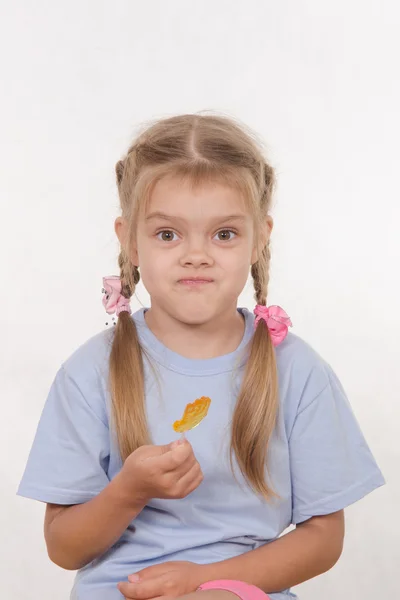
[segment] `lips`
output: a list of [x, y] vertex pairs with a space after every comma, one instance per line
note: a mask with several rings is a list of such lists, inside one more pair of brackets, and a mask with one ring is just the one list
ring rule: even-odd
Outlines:
[[190, 285], [210, 283], [214, 280], [210, 278], [197, 277], [195, 278], [184, 278], [179, 280], [179, 283], [187, 284]]

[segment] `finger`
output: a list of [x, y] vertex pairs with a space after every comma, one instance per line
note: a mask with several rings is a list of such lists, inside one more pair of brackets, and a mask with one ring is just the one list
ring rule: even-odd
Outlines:
[[149, 600], [161, 595], [165, 595], [166, 589], [165, 590], [166, 580], [165, 576], [161, 576], [137, 583], [123, 582], [119, 583], [117, 587], [122, 594], [129, 599], [140, 600]]
[[200, 465], [196, 460], [195, 462], [188, 470], [182, 471], [182, 472], [178, 480], [178, 483], [187, 483], [202, 473]]
[[134, 593], [132, 588], [133, 586], [134, 585], [126, 582], [122, 582], [117, 585], [118, 589], [123, 596], [124, 596], [125, 600], [135, 600], [135, 596], [133, 595]]
[[139, 581], [143, 581], [143, 579], [149, 579], [153, 577], [158, 577], [165, 571], [165, 567], [162, 571], [163, 564], [159, 565], [152, 565], [151, 567], [147, 567], [128, 576], [128, 581], [131, 583], [136, 583]]
[[165, 472], [174, 471], [184, 465], [187, 461], [192, 462], [194, 457], [193, 451], [191, 446], [189, 442], [182, 443], [163, 455], [157, 458], [158, 466]]
[[184, 463], [177, 467], [175, 470], [167, 472], [168, 475], [172, 475], [178, 481], [191, 471], [197, 466], [198, 469], [200, 469], [200, 465], [194, 455], [190, 455]]
[[125, 587], [122, 583], [117, 585], [117, 588], [122, 596], [123, 596], [124, 600], [134, 600], [133, 596], [130, 596], [126, 595]]
[[178, 489], [181, 489], [184, 496], [188, 495], [198, 487], [202, 481], [203, 481], [204, 477], [199, 464], [197, 463], [191, 470], [180, 479], [177, 485]]
[[175, 481], [177, 481], [185, 475], [194, 467], [199, 463], [192, 452], [183, 462], [180, 462], [180, 457], [175, 463], [176, 467], [171, 468], [175, 461], [172, 459], [168, 469], [165, 462], [161, 467], [159, 462], [157, 467], [161, 468], [161, 473]]
[[203, 477], [200, 477], [192, 481], [190, 485], [186, 487], [185, 491], [183, 492], [182, 497], [186, 497], [193, 493], [200, 485], [202, 483], [203, 479]]
[[148, 567], [147, 567], [128, 576], [128, 581], [131, 583], [136, 583], [145, 579], [154, 578], [158, 577], [165, 573], [171, 568], [167, 569], [165, 563], [162, 563]]
[[149, 445], [141, 447], [144, 454], [141, 458], [142, 461], [145, 461], [157, 458], [171, 451], [173, 448], [174, 441], [170, 443], [165, 445]]

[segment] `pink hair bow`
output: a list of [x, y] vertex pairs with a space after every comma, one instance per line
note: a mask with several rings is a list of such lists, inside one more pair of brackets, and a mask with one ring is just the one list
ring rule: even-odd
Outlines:
[[291, 320], [285, 311], [280, 307], [275, 305], [268, 307], [257, 304], [254, 310], [254, 314], [256, 315], [254, 326], [256, 328], [260, 319], [265, 320], [274, 346], [279, 345], [286, 337], [288, 332], [288, 328], [292, 326]]
[[103, 298], [102, 302], [108, 314], [116, 313], [117, 317], [123, 310], [131, 313], [130, 300], [121, 294], [121, 282], [119, 276], [109, 276], [107, 277], [103, 277]]

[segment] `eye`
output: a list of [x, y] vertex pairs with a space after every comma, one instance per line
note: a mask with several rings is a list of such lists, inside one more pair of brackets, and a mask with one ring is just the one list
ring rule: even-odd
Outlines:
[[[162, 241], [170, 242], [171, 241], [175, 241], [173, 238], [174, 235], [176, 235], [173, 231], [169, 230], [163, 230], [157, 233], [157, 238], [161, 240]], [[161, 238], [159, 237], [160, 235], [161, 237]]]
[[233, 239], [234, 238], [232, 237], [237, 235], [235, 231], [227, 229], [225, 230], [221, 230], [215, 235], [218, 236], [219, 241], [229, 241]]

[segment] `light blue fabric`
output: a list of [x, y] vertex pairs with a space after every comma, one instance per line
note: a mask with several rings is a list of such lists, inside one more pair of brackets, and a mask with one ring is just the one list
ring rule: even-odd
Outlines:
[[[342, 509], [383, 484], [384, 480], [358, 426], [339, 381], [329, 366], [301, 339], [291, 333], [276, 350], [281, 404], [277, 428], [271, 443], [269, 463], [272, 483], [280, 498], [269, 504], [252, 493], [239, 475], [240, 486], [233, 477], [228, 463], [229, 427], [247, 356], [248, 343], [253, 333], [254, 314], [241, 308], [246, 324], [244, 336], [238, 348], [230, 354], [207, 360], [194, 360], [182, 357], [166, 348], [147, 327], [143, 308], [134, 314], [141, 343], [148, 356], [145, 360], [146, 400], [151, 433], [155, 444], [166, 444], [177, 437], [170, 425], [181, 416], [186, 403], [204, 395], [212, 399], [208, 417], [188, 435], [205, 476], [204, 482], [194, 493], [182, 500], [153, 500], [139, 515], [117, 543], [103, 556], [78, 572], [71, 598], [75, 600], [122, 600], [115, 585], [131, 573], [153, 564], [173, 560], [184, 560], [208, 563], [239, 555], [277, 538], [291, 523], [297, 524], [313, 516], [327, 514]], [[108, 329], [87, 341], [61, 367], [52, 384], [18, 493], [40, 501], [61, 504], [83, 503], [97, 495], [118, 472], [122, 464], [109, 424], [110, 408], [107, 386], [109, 352], [114, 330]], [[295, 598], [289, 591], [271, 595], [272, 600]]]

